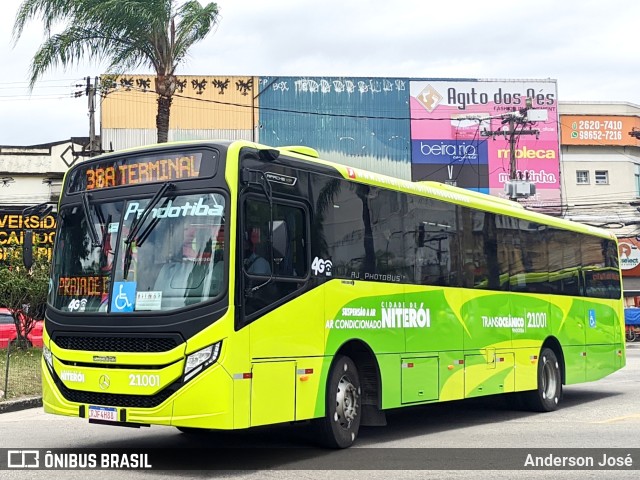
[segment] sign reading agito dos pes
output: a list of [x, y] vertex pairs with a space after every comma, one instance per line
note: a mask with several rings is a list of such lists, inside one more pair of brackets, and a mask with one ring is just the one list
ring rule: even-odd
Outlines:
[[52, 214], [42, 218], [35, 215], [29, 216], [23, 216], [21, 211], [16, 211], [0, 210], [0, 261], [4, 261], [8, 259], [13, 255], [17, 257], [21, 257], [21, 248], [24, 242], [24, 236], [25, 230], [31, 229], [34, 233], [34, 246], [37, 248], [33, 251], [38, 255], [45, 254], [50, 261], [52, 255], [53, 245], [55, 236], [56, 222], [56, 217]]

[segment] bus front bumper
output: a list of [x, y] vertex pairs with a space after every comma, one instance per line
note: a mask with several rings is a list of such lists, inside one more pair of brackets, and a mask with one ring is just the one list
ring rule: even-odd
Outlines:
[[234, 425], [234, 381], [221, 364], [214, 364], [181, 387], [160, 404], [151, 408], [125, 407], [117, 405], [117, 401], [110, 402], [111, 405], [104, 405], [70, 401], [64, 396], [47, 367], [43, 358], [42, 365], [43, 403], [45, 412], [53, 414], [89, 418], [89, 407], [105, 407], [112, 410], [115, 406], [117, 420], [113, 424], [122, 423], [152, 425], [163, 425], [212, 429], [225, 429], [241, 428], [247, 425]]

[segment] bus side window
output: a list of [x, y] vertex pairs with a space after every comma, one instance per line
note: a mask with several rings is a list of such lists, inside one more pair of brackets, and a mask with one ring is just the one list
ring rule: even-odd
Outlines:
[[[250, 196], [245, 200], [243, 210], [245, 235], [242, 242], [249, 248], [243, 249], [242, 264], [245, 294], [245, 313], [251, 321], [254, 315], [292, 294], [306, 284], [299, 279], [306, 279], [308, 275], [308, 253], [307, 224], [308, 214], [300, 205], [274, 201], [271, 213], [269, 204], [261, 198]], [[252, 268], [259, 261], [265, 266], [258, 271]]]

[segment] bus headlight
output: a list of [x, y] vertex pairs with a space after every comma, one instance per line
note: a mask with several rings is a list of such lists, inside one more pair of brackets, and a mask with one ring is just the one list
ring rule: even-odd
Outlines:
[[46, 347], [48, 346], [43, 346], [42, 353], [47, 365], [50, 370], [53, 370], [52, 354], [50, 350]]
[[184, 374], [184, 381], [188, 381], [194, 376], [202, 371], [214, 363], [215, 363], [219, 355], [222, 341], [215, 344], [211, 345], [193, 353], [188, 356], [185, 363]]

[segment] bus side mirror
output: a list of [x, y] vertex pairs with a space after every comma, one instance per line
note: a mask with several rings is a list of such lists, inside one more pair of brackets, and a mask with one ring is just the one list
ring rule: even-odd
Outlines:
[[23, 251], [23, 263], [26, 269], [30, 270], [33, 264], [33, 230], [27, 230], [24, 232]]
[[247, 168], [243, 168], [241, 172], [240, 180], [242, 184], [247, 185], [251, 184], [255, 185], [264, 186], [266, 184], [266, 180], [264, 174], [260, 171]]

